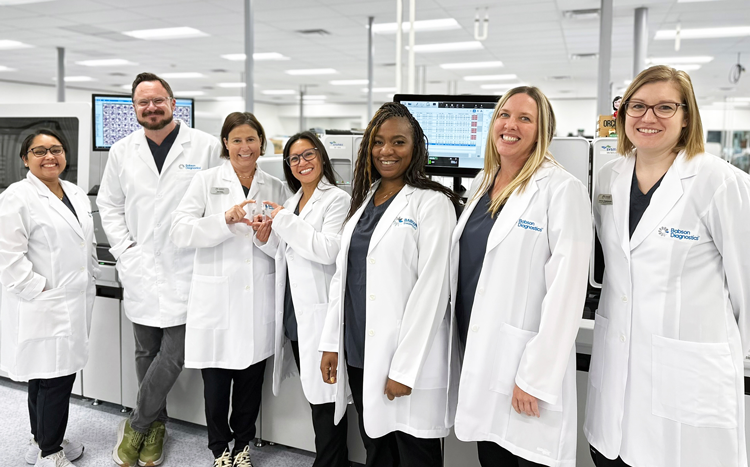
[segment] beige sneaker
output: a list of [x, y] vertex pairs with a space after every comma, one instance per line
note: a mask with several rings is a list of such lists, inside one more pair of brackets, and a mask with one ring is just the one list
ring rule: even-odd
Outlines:
[[62, 450], [54, 454], [50, 455], [46, 457], [41, 457], [41, 451], [39, 454], [35, 463], [35, 467], [75, 467], [65, 456], [65, 452]]

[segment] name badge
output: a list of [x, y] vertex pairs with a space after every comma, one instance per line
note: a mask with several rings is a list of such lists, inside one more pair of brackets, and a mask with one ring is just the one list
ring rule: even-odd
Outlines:
[[598, 204], [603, 205], [611, 205], [613, 204], [612, 199], [612, 195], [610, 194], [600, 194], [598, 197]]
[[229, 190], [228, 188], [218, 187], [212, 187], [210, 191], [211, 194], [229, 194]]

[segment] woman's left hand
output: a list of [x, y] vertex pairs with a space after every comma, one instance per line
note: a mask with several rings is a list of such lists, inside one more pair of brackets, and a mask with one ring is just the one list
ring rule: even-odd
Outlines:
[[389, 378], [388, 377], [384, 392], [390, 401], [393, 401], [395, 398], [405, 396], [411, 395], [412, 389], [409, 387]]
[[[253, 227], [256, 233], [256, 237], [260, 242], [265, 243], [267, 242], [271, 232], [272, 220], [265, 220], [258, 223], [253, 222]], [[257, 224], [257, 229], [255, 228]]]
[[266, 205], [271, 206], [273, 210], [270, 214], [268, 212], [267, 215], [269, 216], [273, 219], [284, 207], [270, 201], [263, 201], [263, 204]]
[[533, 416], [540, 417], [537, 400], [538, 399], [522, 390], [516, 385], [514, 388], [512, 399], [512, 406], [518, 414], [524, 413], [529, 416]]

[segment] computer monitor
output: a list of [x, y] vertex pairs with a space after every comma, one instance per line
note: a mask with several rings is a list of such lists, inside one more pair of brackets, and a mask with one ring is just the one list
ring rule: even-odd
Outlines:
[[[93, 128], [93, 151], [107, 151], [116, 142], [142, 127], [137, 120], [130, 96], [121, 95], [92, 94]], [[179, 120], [191, 127], [194, 127], [194, 100], [187, 98], [177, 98], [174, 118]]]
[[407, 107], [419, 123], [427, 137], [429, 157], [426, 172], [431, 175], [462, 177], [473, 177], [483, 168], [487, 137], [494, 109], [500, 96], [456, 95], [422, 95], [396, 94], [393, 102], [399, 102]]

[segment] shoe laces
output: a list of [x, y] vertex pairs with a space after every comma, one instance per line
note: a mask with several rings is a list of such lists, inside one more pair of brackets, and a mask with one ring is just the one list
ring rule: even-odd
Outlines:
[[245, 448], [234, 457], [234, 461], [231, 467], [253, 467], [250, 457], [249, 446], [245, 446]]
[[153, 427], [151, 427], [145, 437], [145, 443], [148, 444], [155, 444], [156, 440], [157, 430]]
[[130, 442], [131, 446], [135, 448], [135, 449], [139, 449], [143, 443], [143, 442], [146, 437], [147, 436], [143, 434], [134, 430], [133, 431], [133, 435], [131, 438]]
[[222, 455], [214, 460], [214, 467], [232, 467], [232, 459], [230, 451], [227, 449], [225, 449]]
[[47, 458], [54, 461], [54, 467], [68, 467], [73, 465], [65, 456], [64, 451], [61, 450], [56, 453], [49, 456]]

